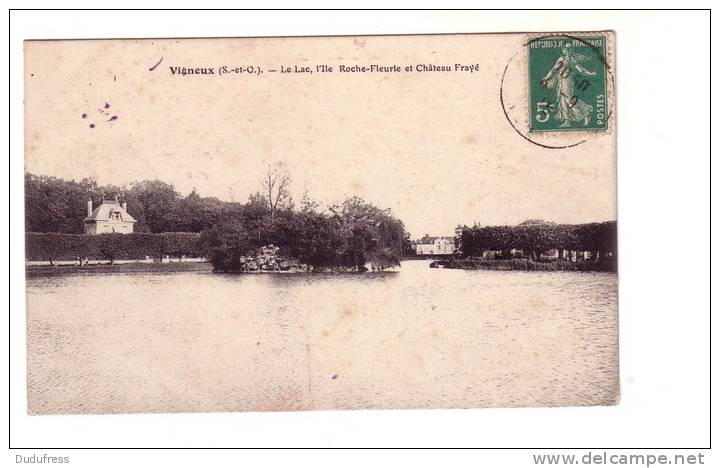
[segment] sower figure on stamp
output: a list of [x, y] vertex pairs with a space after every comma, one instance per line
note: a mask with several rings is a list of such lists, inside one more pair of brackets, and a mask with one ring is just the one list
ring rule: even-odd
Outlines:
[[575, 81], [578, 76], [594, 76], [596, 73], [586, 69], [579, 63], [585, 58], [580, 54], [574, 53], [569, 43], [562, 50], [562, 54], [553, 66], [542, 80], [542, 85], [548, 88], [555, 88], [557, 96], [557, 111], [554, 118], [563, 122], [560, 127], [570, 127], [570, 122], [582, 122], [586, 127], [589, 122], [589, 115], [593, 109], [590, 105], [579, 99], [574, 91]]

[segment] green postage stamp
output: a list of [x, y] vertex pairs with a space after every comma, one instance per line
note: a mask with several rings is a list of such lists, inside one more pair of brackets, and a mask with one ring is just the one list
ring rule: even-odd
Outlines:
[[608, 120], [607, 73], [607, 43], [605, 35], [585, 36], [556, 35], [533, 38], [528, 43], [528, 63], [530, 128], [531, 132], [545, 132], [599, 130], [607, 129]]

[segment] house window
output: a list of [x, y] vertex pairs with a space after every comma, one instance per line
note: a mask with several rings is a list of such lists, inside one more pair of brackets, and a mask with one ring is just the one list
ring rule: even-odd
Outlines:
[[113, 219], [116, 220], [120, 220], [120, 214], [118, 212], [114, 212], [116, 213], [113, 213]]

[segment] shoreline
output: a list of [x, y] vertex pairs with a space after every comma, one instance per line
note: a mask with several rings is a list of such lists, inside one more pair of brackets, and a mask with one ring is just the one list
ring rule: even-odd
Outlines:
[[[281, 274], [285, 275], [304, 274], [349, 274], [360, 275], [364, 273], [372, 273], [372, 271], [361, 272], [342, 269], [336, 270], [323, 268], [316, 271], [296, 270], [283, 271], [279, 270], [229, 271], [214, 270], [210, 262], [191, 262], [152, 263], [144, 262], [112, 263], [104, 262], [80, 266], [76, 264], [42, 265], [26, 264], [25, 269], [28, 276], [52, 274], [75, 273], [112, 273], [135, 272], [183, 272], [187, 271], [208, 272], [220, 274]], [[429, 263], [429, 268], [440, 269], [481, 270], [504, 271], [539, 271], [606, 272], [617, 273], [615, 261], [585, 262], [553, 261], [541, 262], [531, 261], [527, 259], [512, 259], [508, 260], [494, 259], [468, 259], [452, 259], [434, 260]], [[407, 258], [402, 262], [426, 261], [431, 260], [418, 258], [413, 259]]]
[[26, 276], [49, 274], [76, 273], [107, 273], [130, 272], [156, 272], [161, 271], [165, 272], [200, 271], [207, 271], [212, 272], [212, 265], [208, 262], [181, 262], [159, 263], [134, 262], [128, 263], [116, 263], [112, 264], [106, 262], [80, 266], [76, 264], [62, 265], [25, 265]]
[[586, 272], [606, 272], [617, 273], [617, 263], [613, 260], [609, 260], [597, 262], [573, 262], [560, 260], [543, 262], [533, 261], [526, 259], [510, 259], [506, 260], [496, 259], [478, 259], [467, 258], [463, 259], [436, 260], [430, 264], [430, 268], [447, 269], [476, 270], [515, 271], [542, 271], [546, 272], [559, 271]]
[[[117, 263], [101, 262], [89, 264], [82, 266], [75, 264], [38, 265], [26, 264], [25, 269], [27, 276], [38, 276], [59, 274], [90, 273], [109, 273], [152, 272], [209, 272], [220, 275], [297, 275], [301, 274], [316, 275], [328, 274], [333, 275], [361, 275], [367, 273], [383, 273], [369, 270], [364, 272], [353, 271], [346, 268], [320, 268], [316, 270], [249, 270], [226, 271], [213, 269], [213, 265], [209, 261], [203, 262], [175, 262], [153, 263], [140, 261], [136, 262]], [[393, 272], [391, 268], [382, 272]]]

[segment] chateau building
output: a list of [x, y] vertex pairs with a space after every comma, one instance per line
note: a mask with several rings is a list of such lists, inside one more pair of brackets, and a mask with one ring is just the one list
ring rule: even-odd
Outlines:
[[415, 243], [416, 255], [451, 255], [455, 252], [454, 237], [432, 237], [426, 234], [423, 238], [419, 239]]

